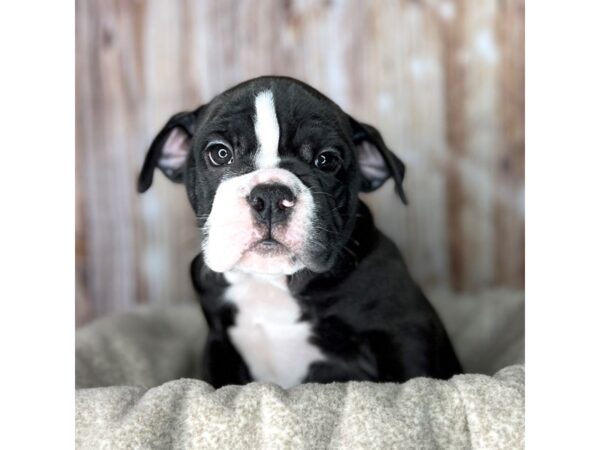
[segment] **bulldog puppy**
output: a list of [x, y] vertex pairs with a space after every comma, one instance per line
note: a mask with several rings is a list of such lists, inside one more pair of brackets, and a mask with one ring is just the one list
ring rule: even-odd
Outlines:
[[138, 181], [138, 192], [145, 192], [151, 185], [156, 166], [172, 181], [184, 184], [200, 230], [201, 252], [191, 264], [191, 275], [210, 329], [203, 361], [204, 379], [216, 387], [255, 381], [272, 382], [286, 388], [302, 383], [359, 380], [402, 382], [418, 376], [446, 379], [462, 371], [443, 325], [431, 305], [410, 276], [398, 248], [375, 227], [370, 212], [358, 194], [375, 190], [391, 177], [401, 200], [407, 202], [402, 186], [406, 166], [387, 147], [377, 129], [354, 119], [329, 99], [303, 82], [284, 77], [260, 77], [237, 85], [193, 111], [176, 113], [152, 141]]

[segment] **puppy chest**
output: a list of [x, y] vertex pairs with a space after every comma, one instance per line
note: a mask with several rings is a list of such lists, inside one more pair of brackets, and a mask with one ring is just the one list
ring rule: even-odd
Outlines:
[[285, 388], [300, 384], [306, 375], [311, 364], [324, 358], [319, 349], [308, 341], [312, 334], [309, 322], [299, 320], [301, 312], [296, 300], [291, 296], [284, 281], [257, 278], [252, 276], [241, 276], [237, 275], [225, 295], [226, 300], [236, 305], [238, 311], [233, 326], [229, 328], [228, 333], [233, 344], [244, 360], [255, 380], [275, 383]]

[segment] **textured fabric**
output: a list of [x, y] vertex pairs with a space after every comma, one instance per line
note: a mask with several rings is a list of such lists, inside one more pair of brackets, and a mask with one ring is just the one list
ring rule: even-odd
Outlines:
[[156, 386], [164, 382], [183, 377], [195, 377], [199, 371], [200, 358], [207, 332], [206, 325], [198, 307], [185, 305], [160, 308], [141, 308], [133, 312], [102, 318], [76, 331], [76, 388], [118, 385], [141, 385], [149, 387]]
[[[194, 448], [243, 449], [268, 448], [400, 448], [405, 449], [522, 448], [524, 439], [524, 369], [522, 365], [508, 366], [492, 376], [475, 374], [459, 375], [448, 381], [418, 378], [402, 384], [361, 382], [301, 385], [286, 391], [274, 385], [258, 383], [242, 386], [229, 386], [216, 390], [202, 381], [188, 378], [196, 375], [207, 328], [197, 306], [178, 306], [159, 309], [148, 308], [96, 321], [76, 332], [76, 445], [82, 449]], [[442, 317], [467, 372], [475, 367], [488, 372], [503, 363], [523, 363], [523, 293], [501, 291], [460, 298], [444, 293], [431, 294], [432, 302]]]
[[216, 390], [202, 381], [187, 379], [172, 381], [155, 388], [125, 387], [92, 388], [78, 391], [76, 399], [76, 442], [78, 448], [157, 448], [208, 448], [215, 449], [300, 448], [405, 449], [522, 448], [524, 439], [524, 371], [522, 366], [512, 366], [501, 371], [493, 377], [481, 375], [461, 375], [447, 381], [419, 378], [400, 384], [380, 384], [364, 382], [301, 385], [286, 391], [274, 385], [255, 383], [244, 386], [229, 386]]

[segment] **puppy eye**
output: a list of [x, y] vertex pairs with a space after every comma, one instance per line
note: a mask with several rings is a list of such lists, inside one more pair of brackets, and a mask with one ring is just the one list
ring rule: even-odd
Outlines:
[[327, 172], [334, 172], [340, 167], [341, 163], [340, 156], [336, 151], [330, 149], [328, 150], [324, 150], [319, 153], [314, 160], [314, 165], [320, 170]]
[[209, 146], [207, 151], [208, 155], [210, 161], [213, 166], [220, 166], [233, 163], [233, 151], [228, 147], [224, 144], [220, 143], [216, 143]]

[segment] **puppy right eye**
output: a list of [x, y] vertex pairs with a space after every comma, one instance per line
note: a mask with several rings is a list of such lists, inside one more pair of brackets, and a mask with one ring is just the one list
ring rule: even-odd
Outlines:
[[207, 150], [209, 159], [213, 166], [220, 166], [233, 163], [233, 152], [230, 148], [225, 145], [221, 143], [217, 143], [209, 146]]

